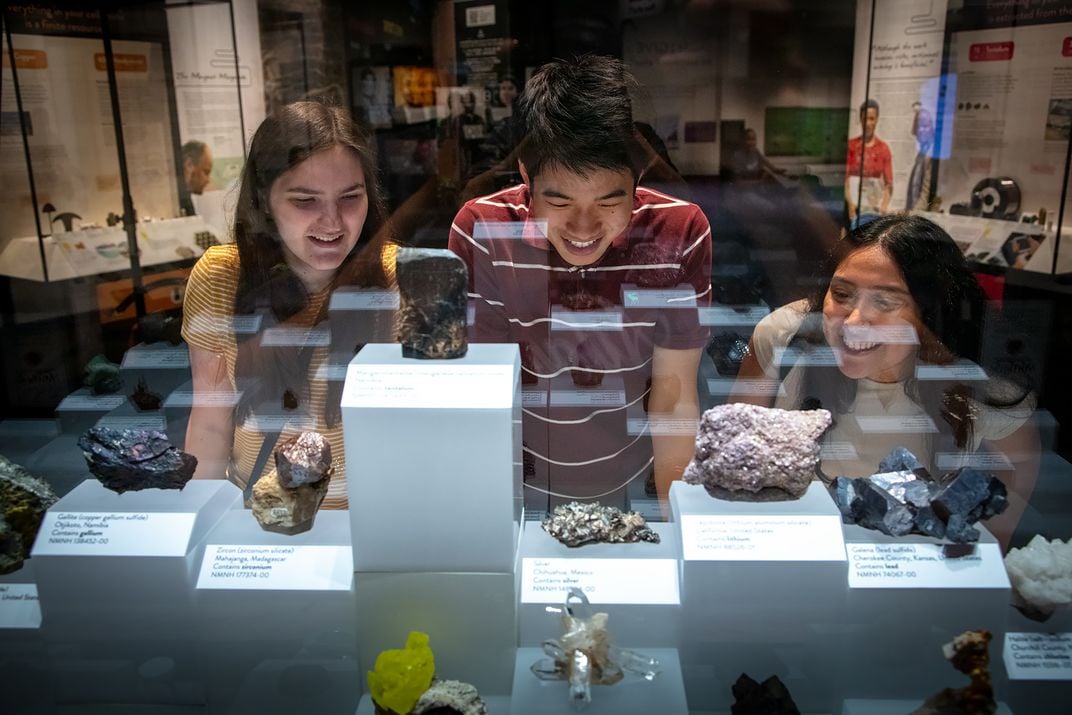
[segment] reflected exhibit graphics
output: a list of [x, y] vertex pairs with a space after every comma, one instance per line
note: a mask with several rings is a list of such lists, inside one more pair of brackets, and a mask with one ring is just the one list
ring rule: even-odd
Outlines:
[[683, 478], [686, 483], [703, 485], [713, 497], [735, 501], [780, 501], [800, 498], [814, 479], [820, 458], [819, 439], [831, 423], [831, 414], [825, 410], [786, 410], [743, 404], [725, 404], [708, 409], [702, 416], [696, 441], [696, 455], [685, 471]]

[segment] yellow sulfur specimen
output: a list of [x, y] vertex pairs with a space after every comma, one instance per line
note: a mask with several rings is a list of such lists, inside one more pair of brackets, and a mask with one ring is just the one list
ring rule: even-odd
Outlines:
[[400, 715], [404, 715], [412, 710], [418, 700], [431, 685], [435, 670], [434, 657], [429, 645], [429, 636], [424, 632], [412, 631], [408, 636], [405, 648], [382, 651], [377, 658], [374, 670], [368, 673], [368, 682], [372, 698], [378, 707]]

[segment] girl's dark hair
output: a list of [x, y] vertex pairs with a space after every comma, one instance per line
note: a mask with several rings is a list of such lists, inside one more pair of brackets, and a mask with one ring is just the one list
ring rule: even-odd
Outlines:
[[[922, 324], [919, 351], [920, 361], [944, 365], [963, 358], [982, 366], [990, 379], [982, 382], [928, 381], [924, 390], [913, 375], [903, 383], [908, 397], [921, 406], [940, 428], [945, 423], [958, 449], [972, 445], [975, 402], [994, 407], [1008, 407], [1020, 403], [1030, 390], [1014, 375], [999, 374], [997, 366], [982, 365], [983, 322], [987, 316], [987, 298], [955, 242], [942, 228], [921, 216], [894, 214], [877, 218], [847, 234], [833, 249], [822, 274], [824, 279], [809, 299], [808, 314], [795, 339], [798, 345], [826, 344], [822, 329], [822, 306], [837, 266], [854, 251], [877, 245], [896, 263], [916, 305]], [[857, 381], [847, 377], [835, 366], [803, 365], [799, 408], [822, 406], [836, 415], [845, 413], [855, 401]]]
[[[331, 289], [346, 285], [387, 288], [391, 282], [383, 267], [381, 257], [386, 243], [392, 242], [384, 203], [379, 187], [375, 160], [365, 138], [342, 108], [319, 102], [303, 101], [285, 105], [264, 120], [253, 137], [241, 177], [233, 230], [239, 256], [239, 273], [234, 305], [235, 316], [258, 316], [256, 331], [237, 331], [236, 381], [242, 394], [236, 409], [236, 421], [241, 422], [253, 409], [267, 402], [282, 405], [285, 393], [307, 404], [311, 346], [263, 346], [261, 338], [266, 328], [283, 324], [309, 306], [310, 295], [286, 262], [282, 241], [272, 216], [269, 201], [271, 186], [282, 174], [317, 153], [340, 145], [355, 152], [363, 169], [369, 209], [359, 238], [333, 278]], [[352, 355], [357, 346], [343, 324], [330, 326], [332, 356]], [[340, 381], [330, 381], [325, 418], [330, 427], [338, 420]], [[318, 325], [327, 319], [328, 300], [312, 323]]]

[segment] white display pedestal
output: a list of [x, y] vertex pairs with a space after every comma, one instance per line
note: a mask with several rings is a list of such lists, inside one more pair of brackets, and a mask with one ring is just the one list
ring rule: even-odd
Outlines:
[[[128, 400], [100, 418], [94, 426], [106, 427], [114, 429], [134, 429], [153, 430], [167, 433], [168, 424], [163, 410], [140, 411]], [[183, 444], [176, 444], [181, 448]]]
[[120, 372], [123, 382], [123, 394], [130, 395], [135, 391], [140, 380], [144, 380], [148, 389], [160, 395], [162, 399], [167, 397], [172, 391], [191, 379], [188, 347], [184, 344], [174, 346], [163, 340], [150, 344], [140, 343], [130, 348], [123, 356]]
[[[982, 534], [973, 556], [957, 559], [942, 559], [940, 541], [917, 534], [896, 538], [855, 525], [843, 526], [849, 559], [848, 601], [840, 621], [845, 635], [844, 670], [838, 675], [846, 698], [925, 698], [945, 687], [960, 686], [966, 681], [942, 657], [942, 646], [966, 630], [987, 629], [994, 635], [989, 648], [996, 696], [1004, 698], [1007, 681], [1000, 659], [1006, 622], [1010, 609], [1011, 594], [997, 542], [981, 524], [975, 524]], [[879, 574], [862, 578], [863, 573]]]
[[682, 532], [683, 605], [681, 658], [691, 708], [727, 712], [733, 701], [731, 687], [742, 672], [761, 682], [773, 674], [779, 676], [802, 711], [832, 711], [840, 701], [839, 684], [843, 676], [837, 667], [842, 648], [838, 627], [845, 617], [846, 565], [840, 514], [822, 485], [814, 482], [800, 500], [764, 503], [727, 501], [711, 498], [703, 487], [675, 482], [670, 491], [672, 513]]
[[679, 535], [674, 524], [649, 524], [661, 537], [660, 543], [592, 544], [574, 548], [567, 547], [548, 534], [538, 522], [526, 522], [521, 544], [520, 631], [519, 645], [537, 647], [543, 640], [560, 636], [559, 616], [547, 610], [548, 606], [563, 607], [570, 586], [584, 589], [595, 610], [608, 613], [612, 641], [627, 647], [630, 643], [643, 643], [658, 647], [676, 647], [680, 638]]
[[342, 406], [355, 578], [361, 673], [371, 670], [380, 651], [402, 648], [411, 630], [428, 632], [440, 677], [467, 681], [489, 696], [509, 693], [517, 640], [516, 556], [521, 524], [520, 360], [517, 345], [470, 345], [466, 357], [452, 360], [403, 359], [400, 345], [369, 344], [347, 367]]
[[365, 572], [355, 574], [355, 591], [357, 599], [357, 631], [359, 635], [361, 686], [365, 687], [364, 673], [373, 669], [376, 657], [384, 650], [403, 648], [410, 630], [428, 633], [435, 657], [437, 674], [443, 678], [469, 682], [487, 695], [501, 695], [510, 693], [517, 642], [517, 611], [516, 578], [514, 573], [419, 573]]
[[76, 390], [63, 399], [54, 411], [62, 433], [79, 434], [95, 426], [98, 420], [122, 405], [128, 399], [123, 391], [111, 394], [95, 395], [90, 388], [84, 387]]
[[0, 575], [0, 681], [2, 685], [5, 712], [47, 712], [54, 707], [49, 657], [40, 633], [41, 615], [38, 599], [33, 559], [27, 559], [21, 568], [13, 573]]
[[452, 360], [403, 359], [400, 345], [375, 344], [365, 346], [349, 365], [342, 400], [342, 410], [355, 569], [359, 571], [505, 573], [513, 570], [521, 522], [520, 360], [517, 345], [470, 344], [466, 357]]
[[[652, 682], [635, 675], [629, 674], [612, 686], [592, 686], [592, 703], [583, 711], [594, 715], [617, 715], [658, 713], [662, 715], [684, 715], [690, 711], [686, 702], [680, 661], [676, 650], [667, 648], [649, 648], [629, 643], [622, 645], [657, 659], [660, 664], [660, 673]], [[540, 648], [519, 648], [517, 656], [510, 711], [512, 715], [558, 715], [571, 711], [567, 681], [545, 681], [538, 678], [529, 670], [532, 663], [547, 657]]]
[[363, 675], [357, 667], [358, 636], [356, 632], [349, 516], [345, 511], [320, 511], [310, 531], [290, 536], [262, 530], [249, 510], [238, 508], [228, 512], [205, 539], [204, 554], [197, 576], [196, 601], [201, 657], [209, 673], [209, 709], [233, 713], [349, 712], [355, 708], [361, 693]]
[[190, 481], [182, 491], [153, 489], [116, 495], [91, 478], [74, 489], [49, 510], [32, 552], [42, 614], [42, 633], [53, 654], [56, 696], [58, 702], [203, 703], [204, 681], [195, 626], [193, 599], [197, 546], [224, 513], [241, 499], [238, 489], [223, 481]]

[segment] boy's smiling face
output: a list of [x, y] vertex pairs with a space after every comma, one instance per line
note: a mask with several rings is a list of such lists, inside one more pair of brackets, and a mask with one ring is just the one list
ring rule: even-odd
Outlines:
[[539, 174], [530, 179], [522, 163], [521, 172], [530, 193], [530, 218], [544, 226], [546, 237], [562, 259], [571, 265], [588, 266], [599, 261], [613, 242], [628, 226], [632, 217], [635, 184], [632, 172], [627, 169], [594, 168], [582, 175], [559, 166], [548, 166], [541, 169]]

